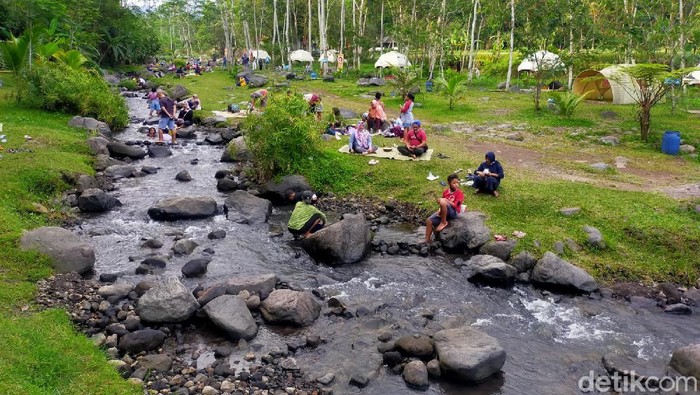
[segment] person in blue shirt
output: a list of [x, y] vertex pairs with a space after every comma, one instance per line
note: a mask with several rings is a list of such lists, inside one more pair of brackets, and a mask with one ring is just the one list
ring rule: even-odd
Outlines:
[[497, 161], [494, 152], [487, 152], [485, 155], [485, 161], [481, 163], [481, 164], [476, 171], [473, 186], [476, 190], [475, 193], [486, 193], [491, 194], [495, 197], [499, 196], [497, 189], [500, 183], [500, 181], [504, 176], [504, 172], [500, 162]]

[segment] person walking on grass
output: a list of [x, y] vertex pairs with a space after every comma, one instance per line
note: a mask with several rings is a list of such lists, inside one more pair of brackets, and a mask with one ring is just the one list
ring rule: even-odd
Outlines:
[[435, 199], [439, 206], [439, 210], [433, 214], [427, 219], [426, 223], [425, 244], [430, 243], [433, 231], [440, 232], [449, 224], [448, 220], [457, 218], [462, 211], [462, 204], [464, 200], [464, 194], [459, 188], [459, 179], [456, 174], [452, 174], [447, 177], [448, 184], [448, 188], [443, 191], [442, 197]]
[[487, 152], [485, 155], [485, 161], [481, 163], [481, 164], [476, 171], [473, 186], [476, 189], [475, 193], [486, 193], [491, 194], [495, 197], [499, 197], [499, 193], [497, 190], [501, 180], [504, 176], [504, 172], [500, 162], [497, 161], [494, 152]]
[[175, 101], [168, 97], [163, 92], [159, 92], [158, 95], [160, 107], [160, 116], [158, 134], [158, 142], [163, 142], [163, 136], [165, 130], [172, 138], [172, 144], [177, 144], [176, 139], [175, 131], [176, 105]]

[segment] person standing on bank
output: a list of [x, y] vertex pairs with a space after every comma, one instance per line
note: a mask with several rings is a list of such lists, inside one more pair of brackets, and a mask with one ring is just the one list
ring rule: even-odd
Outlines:
[[475, 193], [486, 193], [491, 194], [495, 197], [499, 196], [497, 189], [500, 183], [500, 181], [504, 176], [504, 172], [500, 162], [497, 161], [494, 152], [487, 152], [485, 155], [485, 161], [481, 163], [481, 164], [476, 171], [473, 186], [476, 190]]

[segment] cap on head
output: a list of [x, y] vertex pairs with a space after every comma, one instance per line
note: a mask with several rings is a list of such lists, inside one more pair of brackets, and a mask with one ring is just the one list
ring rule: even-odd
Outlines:
[[421, 124], [421, 121], [417, 120], [414, 120], [413, 123], [414, 126], [419, 126], [420, 128]]

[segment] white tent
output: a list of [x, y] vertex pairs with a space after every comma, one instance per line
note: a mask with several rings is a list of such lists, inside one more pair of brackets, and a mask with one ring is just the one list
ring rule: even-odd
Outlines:
[[269, 61], [271, 58], [269, 54], [264, 50], [259, 49], [255, 50], [251, 50], [253, 60], [254, 59], [258, 59], [267, 60]]
[[591, 70], [586, 70], [578, 74], [573, 83], [573, 93], [580, 95], [586, 94], [585, 99], [590, 100], [598, 100], [609, 101], [615, 104], [630, 104], [635, 103], [635, 95], [639, 95], [639, 85], [631, 76], [622, 70], [629, 65], [622, 64], [610, 66], [599, 71]]
[[291, 52], [289, 56], [290, 61], [309, 62], [313, 62], [314, 60], [312, 54], [305, 50], [297, 50], [292, 52]]
[[518, 72], [525, 71], [537, 71], [539, 67], [548, 70], [565, 67], [561, 61], [559, 56], [550, 52], [541, 50], [534, 53], [523, 60], [517, 69]]
[[335, 63], [337, 59], [338, 50], [328, 50], [324, 53], [321, 53], [318, 60], [319, 62], [323, 62], [326, 61], [330, 63]]
[[398, 52], [394, 51], [390, 51], [381, 55], [375, 63], [375, 68], [382, 67], [380, 68], [393, 67], [402, 67], [411, 66], [411, 64], [406, 56]]
[[684, 76], [682, 80], [684, 84], [691, 85], [700, 85], [700, 71], [694, 71], [688, 74], [689, 75]]

